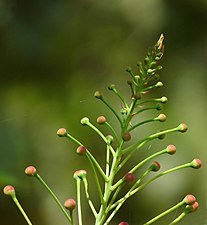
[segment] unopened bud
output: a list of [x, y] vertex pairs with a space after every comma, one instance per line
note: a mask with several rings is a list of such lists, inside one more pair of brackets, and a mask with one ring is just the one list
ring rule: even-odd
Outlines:
[[135, 179], [135, 175], [132, 173], [128, 173], [124, 176], [124, 180], [129, 183], [133, 182]]
[[113, 90], [115, 87], [115, 85], [114, 84], [110, 84], [108, 87], [109, 90]]
[[190, 205], [194, 204], [196, 200], [195, 196], [190, 194], [188, 194], [188, 196], [187, 194], [183, 200], [185, 203], [185, 204]]
[[102, 97], [102, 96], [101, 92], [97, 91], [94, 93], [94, 96], [99, 99], [103, 98]]
[[167, 148], [167, 153], [172, 155], [173, 154], [177, 153], [176, 152], [176, 147], [173, 145], [168, 145]]
[[74, 199], [70, 198], [66, 200], [64, 204], [64, 207], [70, 211], [73, 211], [75, 209], [76, 205], [76, 201]]
[[76, 149], [76, 153], [81, 156], [86, 155], [84, 154], [88, 151], [87, 150], [85, 146], [80, 146]]
[[189, 129], [188, 128], [186, 124], [185, 123], [181, 123], [178, 127], [180, 132], [184, 133], [185, 132]]
[[167, 97], [163, 96], [161, 99], [161, 101], [162, 103], [166, 103], [168, 101]]
[[31, 176], [35, 176], [37, 173], [37, 171], [35, 167], [33, 166], [28, 166], [27, 168], [26, 166], [25, 173], [26, 175]]
[[124, 222], [121, 222], [117, 225], [129, 225], [129, 223], [122, 221]]
[[161, 114], [157, 117], [160, 122], [162, 122], [166, 121], [166, 117], [167, 118], [165, 114]]
[[89, 118], [85, 117], [81, 119], [81, 124], [84, 125], [88, 125], [89, 121]]
[[67, 135], [67, 130], [64, 128], [60, 128], [59, 130], [58, 128], [57, 135], [60, 137], [66, 137]]
[[196, 201], [191, 205], [187, 205], [185, 209], [185, 212], [188, 213], [194, 212], [198, 209], [199, 205], [197, 201]]
[[103, 116], [99, 116], [97, 119], [97, 123], [101, 125], [105, 123], [106, 122], [106, 118]]
[[194, 159], [191, 163], [191, 167], [197, 169], [199, 169], [201, 167], [202, 163], [200, 159]]
[[74, 179], [77, 179], [75, 180], [79, 179], [84, 180], [82, 179], [86, 178], [86, 174], [87, 174], [86, 170], [79, 170], [75, 172], [74, 175]]
[[152, 164], [151, 163], [150, 170], [155, 172], [159, 170], [160, 168], [160, 163], [156, 161], [155, 160]]
[[4, 187], [4, 191], [3, 189], [5, 195], [8, 195], [12, 197], [13, 199], [15, 196], [15, 190], [13, 186], [9, 185], [8, 185]]
[[126, 142], [131, 140], [131, 134], [128, 132], [127, 132], [122, 135], [122, 139]]
[[163, 83], [159, 81], [160, 82], [156, 82], [158, 83], [154, 86], [158, 87], [162, 87], [163, 85]]

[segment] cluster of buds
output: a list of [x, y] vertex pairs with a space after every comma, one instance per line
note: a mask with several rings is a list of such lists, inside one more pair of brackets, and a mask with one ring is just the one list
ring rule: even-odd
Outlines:
[[[88, 147], [75, 138], [64, 128], [58, 129], [57, 134], [60, 137], [64, 137], [69, 139], [77, 145], [76, 152], [79, 156], [86, 157], [91, 167], [91, 172], [89, 175], [93, 174], [100, 203], [99, 207], [95, 206], [90, 194], [87, 177], [87, 171], [83, 169], [77, 170], [74, 174], [74, 178], [76, 182], [77, 194], [76, 198], [78, 203], [72, 198], [67, 198], [63, 206], [55, 195], [38, 173], [34, 166], [30, 166], [25, 169], [25, 174], [34, 177], [44, 185], [68, 220], [71, 225], [75, 224], [73, 217], [73, 211], [77, 206], [78, 224], [83, 225], [81, 202], [81, 183], [85, 191], [86, 199], [95, 219], [95, 225], [108, 225], [125, 202], [127, 200], [155, 180], [170, 173], [186, 168], [200, 169], [202, 162], [198, 159], [194, 159], [190, 162], [182, 164], [161, 172], [160, 171], [161, 166], [157, 159], [160, 155], [174, 155], [176, 152], [176, 147], [172, 144], [148, 156], [134, 166], [131, 167], [130, 160], [135, 158], [137, 152], [144, 151], [146, 144], [155, 139], [163, 139], [167, 135], [174, 132], [179, 132], [184, 133], [189, 129], [185, 123], [181, 123], [175, 127], [157, 131], [142, 139], [138, 139], [136, 133], [132, 133], [139, 127], [152, 122], [165, 122], [167, 118], [166, 114], [161, 113], [155, 117], [144, 120], [140, 119], [138, 123], [134, 120], [135, 116], [141, 118], [142, 113], [151, 110], [161, 110], [163, 105], [169, 100], [164, 96], [157, 98], [148, 98], [148, 93], [162, 87], [163, 83], [159, 79], [159, 72], [162, 68], [159, 62], [163, 55], [164, 49], [163, 41], [164, 37], [162, 34], [152, 50], [148, 53], [143, 62], [138, 63], [138, 70], [135, 74], [131, 68], [127, 68], [127, 72], [129, 73], [131, 78], [127, 82], [130, 88], [131, 93], [127, 100], [121, 95], [114, 84], [108, 85], [108, 90], [115, 94], [120, 101], [120, 109], [118, 112], [100, 91], [96, 91], [94, 96], [108, 107], [117, 120], [119, 128], [112, 126], [105, 116], [101, 115], [96, 119], [97, 125], [92, 124], [88, 117], [82, 118], [80, 122], [84, 127], [88, 127], [94, 131], [102, 140], [106, 149], [104, 162], [105, 168], [103, 168], [103, 162], [99, 163]], [[198, 207], [198, 203], [193, 195], [187, 195], [181, 202], [145, 223], [147, 225], [151, 224], [181, 206], [185, 206], [185, 211], [170, 224], [175, 224], [188, 214], [195, 211]], [[4, 192], [5, 194], [10, 195], [16, 202], [15, 192], [13, 186], [6, 186]], [[102, 132], [98, 125], [107, 127], [108, 133]], [[121, 221], [118, 225], [129, 225], [128, 222]], [[143, 167], [143, 173], [138, 172], [140, 167]], [[28, 217], [24, 216], [28, 223], [31, 224]], [[121, 179], [120, 174], [125, 174]], [[149, 172], [153, 175], [148, 176]], [[64, 209], [68, 209], [69, 213]]]

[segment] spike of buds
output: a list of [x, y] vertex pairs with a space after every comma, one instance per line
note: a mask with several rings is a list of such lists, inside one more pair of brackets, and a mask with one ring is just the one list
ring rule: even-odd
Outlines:
[[106, 122], [106, 118], [103, 116], [99, 116], [97, 119], [97, 123], [101, 125], [105, 123]]
[[76, 153], [81, 156], [85, 155], [87, 151], [86, 147], [84, 146], [80, 146], [76, 149]]
[[199, 169], [201, 167], [202, 163], [200, 159], [194, 159], [191, 163], [191, 167], [197, 169]]
[[35, 176], [37, 173], [37, 171], [35, 167], [33, 166], [28, 166], [27, 168], [26, 166], [25, 173], [26, 175], [31, 176]]
[[64, 207], [70, 211], [73, 211], [75, 209], [76, 205], [76, 201], [74, 199], [70, 198], [66, 200], [64, 204]]
[[167, 153], [172, 155], [173, 154], [177, 153], [176, 152], [176, 147], [173, 145], [168, 145], [166, 149], [167, 149]]
[[58, 128], [57, 135], [60, 137], [66, 137], [67, 135], [67, 130], [64, 128], [60, 128], [59, 130]]

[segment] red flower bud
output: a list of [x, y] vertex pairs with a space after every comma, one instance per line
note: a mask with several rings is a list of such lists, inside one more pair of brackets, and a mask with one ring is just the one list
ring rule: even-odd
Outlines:
[[5, 195], [8, 195], [12, 197], [12, 198], [15, 197], [15, 190], [13, 186], [9, 185], [8, 185], [4, 187], [4, 191], [3, 189]]
[[37, 173], [37, 171], [35, 167], [33, 166], [28, 166], [25, 170], [25, 174], [29, 176], [35, 176]]
[[86, 155], [84, 154], [88, 151], [87, 150], [85, 146], [80, 146], [76, 149], [76, 153], [81, 156]]
[[199, 169], [200, 168], [202, 164], [200, 159], [194, 159], [191, 163], [191, 167], [197, 169]]
[[188, 194], [188, 196], [187, 194], [183, 200], [187, 205], [191, 205], [195, 203], [196, 199], [194, 195]]
[[120, 222], [119, 225], [130, 225], [128, 223], [123, 221], [124, 222]]
[[129, 183], [133, 182], [135, 179], [135, 175], [131, 173], [127, 173], [124, 177], [124, 180]]
[[160, 163], [156, 161], [155, 161], [151, 164], [150, 168], [152, 172], [153, 170], [155, 172], [159, 170], [160, 168]]
[[76, 205], [76, 201], [74, 199], [70, 198], [66, 200], [64, 204], [64, 207], [70, 211], [73, 211], [75, 209]]
[[131, 138], [131, 136], [129, 132], [127, 132], [123, 134], [122, 139], [126, 142], [130, 140]]

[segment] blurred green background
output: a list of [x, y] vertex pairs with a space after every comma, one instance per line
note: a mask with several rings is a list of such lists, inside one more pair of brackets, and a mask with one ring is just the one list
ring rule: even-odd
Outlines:
[[[181, 122], [186, 122], [190, 129], [185, 135], [174, 133], [162, 141], [155, 141], [144, 151], [150, 153], [163, 148], [169, 144], [176, 144], [178, 151], [175, 156], [166, 156], [160, 158], [163, 170], [182, 163], [190, 161], [195, 157], [202, 159], [203, 163], [202, 169], [197, 171], [189, 169], [162, 178], [145, 189], [136, 196], [129, 200], [111, 224], [115, 225], [124, 220], [131, 225], [141, 225], [152, 217], [176, 203], [188, 193], [196, 195], [201, 208], [194, 214], [188, 216], [181, 224], [188, 225], [202, 225], [207, 223], [206, 136], [207, 54], [207, 0], [177, 0], [142, 0], [99, 1], [91, 0], [61, 0], [57, 1], [49, 0], [0, 0], [0, 146], [0, 210], [1, 224], [8, 225], [26, 224], [16, 207], [10, 199], [2, 193], [2, 189], [7, 183], [15, 186], [18, 197], [34, 224], [55, 225], [68, 223], [51, 198], [37, 181], [24, 175], [24, 168], [29, 165], [35, 165], [40, 173], [59, 197], [62, 203], [67, 198], [75, 195], [75, 183], [73, 179], [73, 172], [78, 169], [88, 168], [87, 162], [75, 154], [76, 146], [67, 140], [58, 138], [56, 132], [59, 127], [65, 127], [77, 138], [94, 150], [94, 154], [100, 159], [103, 149], [97, 136], [90, 130], [80, 125], [80, 119], [84, 116], [88, 116], [94, 122], [98, 115], [105, 114], [113, 123], [114, 117], [92, 96], [95, 90], [100, 90], [110, 97], [106, 87], [110, 83], [115, 83], [120, 91], [125, 92], [128, 75], [124, 69], [129, 65], [136, 69], [137, 60], [142, 60], [149, 48], [153, 46], [162, 32], [165, 36], [165, 53], [162, 63], [164, 68], [161, 74], [161, 79], [165, 85], [155, 96], [159, 97], [165, 95], [169, 100], [163, 111], [169, 117], [165, 124], [158, 124], [144, 127], [143, 132], [151, 132], [161, 128], [177, 126]], [[83, 215], [87, 225], [93, 224], [93, 219], [89, 210], [85, 205]], [[177, 211], [156, 224], [165, 225], [178, 215]], [[96, 193], [93, 184], [89, 188], [95, 200]], [[118, 103], [117, 98], [111, 98], [114, 104]], [[139, 159], [138, 155], [133, 161], [133, 165]], [[159, 114], [154, 112], [154, 116]]]

